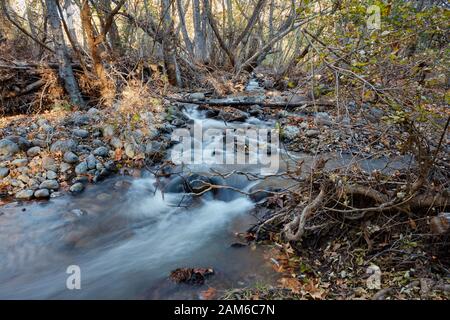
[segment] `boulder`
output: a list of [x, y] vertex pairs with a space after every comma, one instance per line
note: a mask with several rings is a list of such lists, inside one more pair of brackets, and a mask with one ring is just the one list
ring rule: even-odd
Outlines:
[[77, 143], [73, 140], [72, 139], [69, 139], [65, 140], [59, 140], [53, 143], [50, 148], [50, 151], [53, 153], [59, 152], [64, 153], [70, 151], [75, 151], [77, 147]]
[[1, 141], [0, 139], [0, 156], [12, 156], [18, 152], [19, 152], [19, 148], [18, 144], [10, 140], [6, 139], [2, 139]]

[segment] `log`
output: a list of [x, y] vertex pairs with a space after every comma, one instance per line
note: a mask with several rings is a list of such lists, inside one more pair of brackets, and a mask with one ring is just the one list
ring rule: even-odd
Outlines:
[[298, 108], [304, 108], [317, 106], [324, 107], [332, 107], [336, 105], [332, 102], [324, 101], [304, 101], [293, 103], [288, 103], [272, 102], [244, 100], [245, 101], [234, 101], [214, 99], [215, 100], [197, 100], [183, 99], [171, 97], [167, 97], [167, 99], [172, 101], [181, 103], [203, 105], [216, 106], [220, 106], [227, 107], [225, 106], [238, 107], [258, 105], [262, 107], [291, 109]]

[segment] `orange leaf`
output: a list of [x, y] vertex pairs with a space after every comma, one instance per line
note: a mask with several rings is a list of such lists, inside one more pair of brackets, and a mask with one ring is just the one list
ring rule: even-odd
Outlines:
[[201, 292], [200, 295], [201, 299], [208, 300], [210, 300], [214, 299], [217, 293], [217, 290], [215, 288], [211, 287], [206, 290]]

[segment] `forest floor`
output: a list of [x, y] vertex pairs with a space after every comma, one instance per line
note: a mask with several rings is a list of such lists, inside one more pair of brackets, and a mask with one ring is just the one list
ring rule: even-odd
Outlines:
[[[99, 181], [114, 173], [139, 176], [142, 168], [159, 162], [164, 159], [171, 142], [171, 132], [177, 127], [186, 126], [187, 120], [181, 109], [187, 104], [171, 100], [151, 98], [146, 109], [129, 98], [109, 108], [72, 111], [66, 104], [56, 105], [49, 111], [36, 115], [19, 115], [0, 118], [0, 204], [15, 200], [43, 199], [57, 196], [64, 192], [81, 193], [86, 184]], [[320, 234], [310, 234], [297, 244], [283, 242], [278, 229], [270, 231], [257, 241], [268, 247], [267, 259], [280, 274], [279, 287], [260, 286], [255, 288], [233, 289], [221, 295], [226, 299], [448, 299], [450, 290], [448, 245], [445, 237], [435, 237], [418, 225], [437, 213], [430, 212], [420, 218], [383, 214], [370, 219], [352, 221], [335, 219], [332, 229]], [[366, 159], [395, 159], [402, 156], [401, 132], [386, 121], [387, 112], [374, 106], [350, 104], [336, 108], [327, 107], [325, 102], [322, 107], [277, 108], [254, 105], [240, 108], [201, 106], [209, 110], [212, 118], [226, 117], [227, 121], [245, 121], [250, 115], [262, 119], [273, 119], [277, 121], [284, 146], [290, 151], [316, 155], [338, 153]], [[257, 93], [264, 95], [266, 102], [283, 103], [294, 103], [308, 100], [305, 93], [292, 90], [281, 92], [273, 90]], [[283, 200], [270, 198], [258, 206], [259, 215], [277, 213], [283, 206]], [[430, 127], [424, 129], [429, 137], [436, 142], [441, 134]], [[174, 95], [186, 99], [196, 98], [206, 99], [202, 93]], [[395, 178], [402, 176], [402, 168], [393, 168], [388, 174]], [[347, 170], [357, 175], [364, 170], [356, 163]], [[255, 240], [255, 232], [249, 231], [246, 239]], [[442, 120], [449, 114], [442, 110]], [[444, 145], [448, 154], [450, 146]]]

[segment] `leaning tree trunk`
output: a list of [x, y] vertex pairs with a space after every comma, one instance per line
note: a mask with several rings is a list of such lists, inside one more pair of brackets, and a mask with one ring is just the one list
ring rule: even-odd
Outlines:
[[49, 24], [55, 50], [59, 66], [59, 77], [63, 80], [65, 89], [69, 95], [72, 104], [84, 106], [84, 102], [82, 97], [76, 80], [71, 65], [67, 52], [67, 48], [65, 44], [60, 18], [58, 12], [56, 0], [45, 0]]
[[171, 15], [170, 4], [171, 6], [170, 0], [161, 0], [162, 23], [163, 21], [165, 35], [162, 40], [162, 46], [164, 57], [164, 62], [167, 73], [168, 79], [170, 84], [178, 86], [182, 85], [180, 72], [176, 58], [175, 50], [174, 37], [174, 27]]

